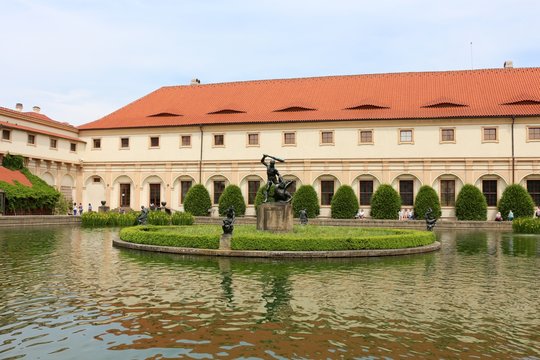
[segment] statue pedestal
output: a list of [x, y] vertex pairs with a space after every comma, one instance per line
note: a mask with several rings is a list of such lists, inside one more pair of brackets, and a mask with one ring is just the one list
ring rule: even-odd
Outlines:
[[292, 205], [289, 203], [262, 203], [257, 210], [257, 229], [261, 230], [279, 232], [287, 232], [293, 230], [293, 218]]
[[232, 234], [222, 234], [220, 239], [219, 248], [221, 250], [231, 250], [231, 244]]
[[98, 212], [107, 212], [111, 209], [109, 208], [111, 207], [103, 205], [98, 207]]

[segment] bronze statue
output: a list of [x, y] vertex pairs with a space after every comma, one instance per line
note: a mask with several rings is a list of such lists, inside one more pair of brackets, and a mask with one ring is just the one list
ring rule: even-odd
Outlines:
[[432, 208], [428, 208], [428, 209], [425, 214], [426, 227], [428, 231], [433, 231], [433, 229], [437, 221], [437, 219], [432, 216], [433, 211]]
[[224, 235], [225, 234], [232, 234], [234, 228], [235, 214], [234, 208], [231, 204], [227, 210], [225, 219], [223, 219], [223, 223], [222, 227]]
[[307, 225], [308, 221], [307, 210], [305, 209], [303, 209], [299, 211], [299, 217], [301, 226], [302, 225]]
[[[264, 153], [261, 162], [267, 169], [267, 183], [264, 192], [265, 198], [263, 202], [266, 203], [268, 200], [268, 192], [272, 184], [277, 185], [283, 181], [283, 179], [279, 173], [279, 171], [275, 168], [275, 164], [276, 160], [280, 162], [284, 162], [284, 160], [276, 157], [265, 154]], [[270, 161], [267, 163], [265, 158], [270, 158]]]
[[141, 206], [141, 212], [137, 218], [136, 220], [138, 225], [146, 225], [147, 223], [148, 212], [148, 208], [146, 208], [143, 206]]
[[276, 187], [275, 185], [274, 196], [274, 200], [277, 202], [290, 202], [292, 199], [292, 195], [287, 191], [287, 187], [290, 186], [293, 182], [292, 180], [286, 181], [287, 180], [282, 180]]

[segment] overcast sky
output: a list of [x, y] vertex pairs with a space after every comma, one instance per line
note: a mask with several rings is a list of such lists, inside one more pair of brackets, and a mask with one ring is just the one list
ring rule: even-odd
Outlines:
[[458, 0], [448, 1], [426, 0], [332, 0], [221, 0], [0, 0], [0, 82], [0, 106], [14, 109], [16, 102], [23, 103], [25, 112], [37, 105], [51, 118], [77, 125], [98, 119], [162, 86], [187, 84], [195, 77], [206, 83], [266, 79], [396, 72], [456, 70], [502, 67], [505, 60], [513, 60], [515, 67], [540, 67], [540, 0]]

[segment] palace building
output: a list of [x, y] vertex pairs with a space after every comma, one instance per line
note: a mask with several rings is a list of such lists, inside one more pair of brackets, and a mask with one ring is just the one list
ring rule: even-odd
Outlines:
[[401, 194], [404, 208], [410, 208], [421, 185], [431, 185], [439, 194], [444, 217], [453, 217], [456, 196], [464, 184], [469, 183], [478, 187], [486, 196], [490, 218], [496, 211], [496, 204], [506, 186], [515, 183], [523, 184], [540, 206], [540, 68], [513, 68], [508, 61], [502, 69], [376, 74], [202, 84], [196, 79], [189, 85], [163, 87], [95, 121], [76, 127], [51, 120], [38, 111], [28, 112], [0, 108], [0, 154], [8, 153], [24, 155], [29, 169], [75, 201], [96, 206], [104, 199], [111, 208], [126, 207], [134, 208], [167, 202], [167, 206], [180, 211], [186, 193], [193, 184], [202, 183], [207, 187], [215, 204], [228, 183], [240, 186], [248, 206], [247, 215], [254, 215], [254, 199], [258, 188], [266, 182], [266, 169], [260, 162], [263, 153], [286, 159], [276, 167], [286, 179], [295, 180], [295, 189], [304, 184], [314, 185], [321, 203], [321, 216], [330, 216], [330, 200], [340, 184], [351, 185], [358, 197], [360, 205], [369, 215], [370, 197], [380, 184], [389, 183]]

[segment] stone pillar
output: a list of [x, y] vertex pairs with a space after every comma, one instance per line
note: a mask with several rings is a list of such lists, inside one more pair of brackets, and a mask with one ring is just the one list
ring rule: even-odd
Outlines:
[[222, 234], [220, 239], [219, 248], [221, 250], [231, 250], [231, 244], [232, 234]]
[[259, 206], [257, 210], [257, 229], [262, 230], [280, 232], [285, 232], [292, 231], [293, 227], [293, 218], [292, 205], [289, 203], [264, 203]]

